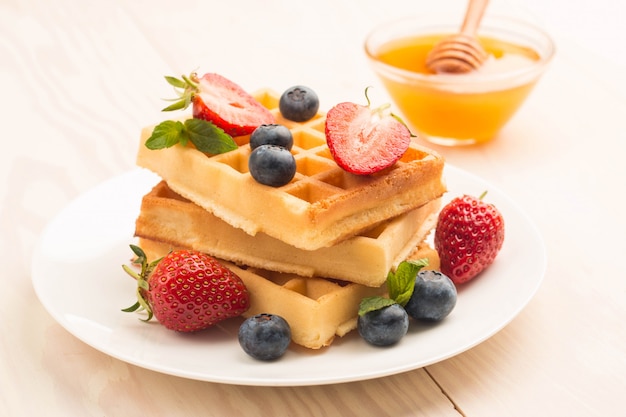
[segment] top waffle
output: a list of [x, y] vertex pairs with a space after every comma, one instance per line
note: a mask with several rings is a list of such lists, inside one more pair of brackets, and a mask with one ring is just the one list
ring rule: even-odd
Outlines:
[[274, 113], [278, 122], [291, 128], [294, 139], [293, 153], [296, 159], [297, 171], [293, 180], [287, 185], [275, 188], [257, 183], [248, 172], [249, 144], [242, 145], [236, 150], [219, 155], [209, 156], [190, 146], [176, 145], [168, 149], [150, 150], [143, 145], [152, 132], [153, 126], [143, 129], [137, 160], [138, 165], [152, 170], [164, 179], [172, 190], [207, 210], [231, 225], [253, 235], [262, 232], [297, 248], [312, 250], [330, 246], [378, 223], [423, 205], [445, 193], [442, 178], [444, 159], [431, 150], [413, 143], [403, 157], [391, 168], [370, 176], [358, 176], [345, 172], [334, 162], [326, 144], [324, 130], [325, 116], [321, 113], [306, 123], [295, 123], [282, 118], [278, 109], [279, 95], [267, 89], [252, 95], [262, 104]]

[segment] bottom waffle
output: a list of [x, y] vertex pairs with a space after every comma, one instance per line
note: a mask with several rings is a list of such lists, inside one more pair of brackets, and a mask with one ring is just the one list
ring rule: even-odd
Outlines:
[[[223, 262], [242, 279], [250, 293], [250, 307], [243, 317], [248, 317], [261, 313], [268, 313], [280, 315], [290, 324], [293, 343], [316, 350], [330, 345], [336, 336], [343, 336], [356, 328], [358, 307], [361, 300], [365, 297], [383, 294], [385, 290], [384, 286], [377, 288], [365, 286], [358, 284], [312, 277], [303, 277], [291, 274], [273, 272], [256, 268], [239, 267], [227, 262]], [[150, 261], [166, 255], [170, 250], [183, 248], [172, 248], [169, 244], [147, 239], [140, 239], [139, 244]], [[411, 258], [429, 258], [429, 268], [437, 269], [439, 262], [436, 252], [424, 243], [412, 253]]]
[[436, 221], [436, 214], [440, 206], [440, 199], [433, 200], [421, 207], [371, 228], [367, 231], [331, 247], [309, 251], [297, 248], [262, 233], [253, 236], [233, 227], [202, 208], [173, 192], [162, 180], [142, 200], [141, 209], [135, 225], [135, 233], [137, 237], [168, 243], [172, 246], [183, 247], [204, 252], [221, 259], [249, 266], [305, 276], [319, 276], [339, 279], [377, 288], [384, 283], [389, 270], [397, 266], [430, 232]]

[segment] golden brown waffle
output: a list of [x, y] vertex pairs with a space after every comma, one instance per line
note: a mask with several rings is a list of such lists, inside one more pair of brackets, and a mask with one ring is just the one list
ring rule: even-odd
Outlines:
[[445, 191], [442, 176], [444, 159], [432, 150], [413, 143], [403, 157], [392, 167], [380, 173], [368, 176], [358, 176], [345, 172], [334, 162], [326, 144], [324, 129], [325, 115], [319, 114], [307, 123], [295, 123], [282, 118], [278, 109], [278, 95], [267, 89], [254, 94], [255, 98], [274, 113], [278, 122], [289, 127], [294, 135], [293, 153], [296, 159], [297, 171], [293, 180], [285, 186], [274, 188], [257, 183], [248, 172], [249, 145], [240, 146], [237, 150], [210, 157], [192, 147], [178, 145], [162, 150], [150, 150], [143, 145], [153, 130], [153, 126], [143, 129], [137, 159], [138, 165], [150, 169], [162, 177], [172, 190], [197, 204], [234, 227], [239, 228], [251, 235], [263, 233], [298, 248], [312, 250], [331, 246], [376, 224], [419, 207], [441, 196]]
[[354, 282], [368, 286], [377, 287], [383, 284], [389, 271], [406, 258], [419, 242], [423, 241], [436, 222], [436, 214], [440, 206], [440, 200], [436, 199], [419, 208], [384, 222], [374, 228], [331, 247], [308, 251], [296, 248], [262, 233], [252, 237], [239, 229], [234, 228], [210, 213], [172, 191], [162, 180], [142, 200], [140, 213], [136, 221], [135, 235], [139, 237], [164, 242], [176, 247], [184, 247], [204, 252], [216, 257], [239, 264], [287, 273], [293, 273], [303, 276], [320, 276]]
[[[272, 272], [254, 268], [241, 268], [225, 261], [223, 262], [243, 280], [250, 294], [250, 307], [243, 317], [248, 317], [261, 313], [269, 313], [281, 315], [289, 323], [292, 333], [292, 342], [311, 349], [318, 349], [330, 345], [335, 336], [343, 336], [356, 328], [358, 306], [363, 297], [384, 294], [384, 286], [380, 288], [367, 287], [359, 284], [342, 282], [320, 278], [307, 278], [291, 274]], [[166, 255], [170, 250], [187, 248], [174, 248], [168, 244], [146, 239], [139, 239], [139, 243], [150, 261]], [[437, 253], [425, 244], [412, 255], [416, 257], [429, 259], [429, 265], [438, 265]]]

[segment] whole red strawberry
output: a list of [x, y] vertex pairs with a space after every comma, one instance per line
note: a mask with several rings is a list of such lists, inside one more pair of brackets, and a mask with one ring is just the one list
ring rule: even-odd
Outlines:
[[407, 127], [394, 115], [388, 111], [388, 105], [373, 109], [368, 106], [345, 102], [335, 106], [327, 113], [325, 130], [328, 147], [336, 163], [345, 170], [351, 173], [359, 175], [369, 175], [380, 171], [391, 166], [401, 158], [409, 147], [411, 139], [411, 134]]
[[457, 284], [469, 281], [490, 265], [492, 264], [502, 246], [505, 234], [503, 217], [496, 207], [483, 201], [484, 194], [479, 198], [467, 195], [455, 198], [441, 210], [436, 227], [434, 242], [441, 261], [441, 271], [448, 276]]
[[192, 332], [204, 329], [226, 319], [239, 316], [249, 308], [249, 294], [242, 280], [235, 274], [211, 256], [197, 251], [181, 250], [171, 252], [164, 257], [151, 263], [147, 262], [145, 254], [141, 248], [131, 244], [131, 248], [137, 256], [136, 262], [142, 265], [142, 272], [138, 274], [125, 265], [125, 270], [137, 279], [138, 286], [137, 295], [138, 301], [132, 306], [122, 311], [130, 312], [140, 310], [146, 310], [148, 314], [147, 322], [154, 316], [166, 328], [181, 332]]
[[180, 79], [173, 77], [166, 77], [167, 82], [180, 90], [180, 96], [175, 103], [162, 110], [166, 111], [184, 109], [193, 104], [193, 117], [211, 122], [232, 136], [241, 136], [251, 134], [259, 125], [275, 123], [275, 118], [271, 112], [257, 101], [241, 87], [227, 78], [215, 73], [208, 73], [200, 77], [193, 73], [189, 76], [184, 76]]

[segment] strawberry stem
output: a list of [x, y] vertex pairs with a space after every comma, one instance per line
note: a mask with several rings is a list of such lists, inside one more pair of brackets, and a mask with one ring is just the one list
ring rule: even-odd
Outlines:
[[149, 321], [152, 319], [153, 315], [152, 309], [144, 295], [149, 289], [149, 285], [147, 279], [154, 268], [162, 258], [160, 258], [155, 261], [148, 263], [145, 253], [141, 248], [132, 244], [129, 246], [137, 258], [132, 262], [141, 265], [141, 272], [138, 273], [126, 265], [122, 265], [123, 269], [132, 277], [136, 280], [137, 284], [136, 291], [136, 301], [133, 305], [121, 310], [125, 312], [132, 312], [145, 310], [149, 316], [141, 321]]
[[199, 79], [197, 75], [198, 74], [194, 72], [187, 76], [183, 75], [181, 76], [182, 78], [195, 93], [199, 90]]
[[139, 274], [128, 266], [126, 265], [122, 265], [123, 270], [128, 273], [131, 277], [138, 281], [141, 278]]
[[371, 103], [368, 93], [368, 92], [371, 87], [372, 86], [367, 86], [365, 90], [365, 95], [367, 103], [367, 107], [370, 107]]
[[391, 108], [391, 104], [390, 103], [386, 103], [372, 110], [372, 113], [380, 114], [379, 115], [381, 118], [388, 114], [391, 115], [391, 112], [386, 110], [388, 110]]
[[[381, 118], [386, 115], [386, 110], [391, 107], [391, 103], [385, 103], [372, 111], [373, 115], [375, 113], [379, 115]], [[418, 137], [413, 133], [408, 126], [401, 117], [397, 115], [390, 111], [387, 114], [394, 118], [403, 125], [407, 128], [411, 137]], [[371, 107], [371, 102], [368, 93], [369, 89], [373, 87], [369, 86], [365, 90], [365, 95], [367, 102], [367, 107]]]
[[182, 80], [171, 76], [165, 76], [166, 81], [175, 88], [178, 97], [167, 101], [172, 101], [175, 102], [161, 111], [185, 110], [191, 103], [194, 95], [198, 93], [200, 89], [199, 84], [199, 79], [196, 73], [192, 72], [189, 76], [181, 75]]

